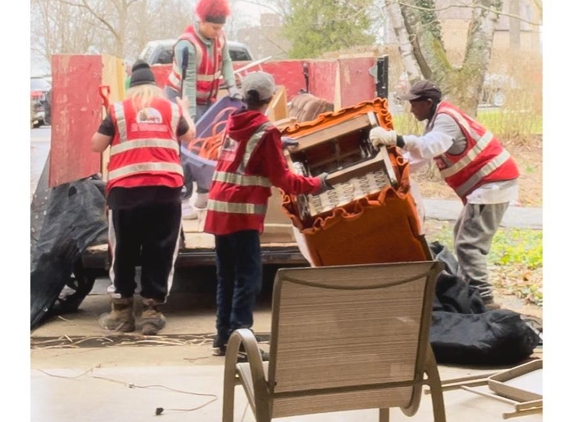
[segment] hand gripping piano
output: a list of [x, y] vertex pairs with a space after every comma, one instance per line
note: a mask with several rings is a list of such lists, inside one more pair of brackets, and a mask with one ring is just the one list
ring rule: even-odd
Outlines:
[[286, 147], [284, 151], [288, 165], [296, 173], [307, 176], [316, 176], [328, 172], [327, 182], [334, 188], [318, 195], [283, 195], [283, 207], [300, 233], [314, 265], [334, 265], [425, 260], [431, 257], [421, 231], [421, 226], [413, 198], [410, 193], [409, 166], [397, 148], [376, 148], [369, 141], [369, 131], [378, 125], [391, 130], [392, 123], [385, 99], [377, 99], [331, 113], [323, 113], [314, 121], [292, 125], [282, 130], [282, 136], [297, 140], [299, 145]]
[[307, 176], [318, 176], [324, 172], [328, 172], [327, 182], [334, 188], [319, 195], [298, 195], [297, 200], [300, 219], [309, 223], [312, 218], [365, 196], [379, 191], [388, 186], [398, 187], [398, 182], [386, 148], [377, 149], [369, 142], [369, 129], [380, 125], [377, 115], [373, 110], [341, 122], [334, 126], [326, 127], [297, 138], [298, 146], [287, 147], [287, 161], [296, 173]]

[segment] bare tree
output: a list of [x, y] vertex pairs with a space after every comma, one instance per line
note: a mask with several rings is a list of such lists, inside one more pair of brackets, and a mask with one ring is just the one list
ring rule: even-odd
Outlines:
[[135, 4], [145, 0], [58, 0], [59, 2], [73, 6], [87, 11], [95, 20], [99, 24], [101, 29], [107, 31], [111, 41], [106, 47], [109, 52], [118, 57], [124, 57], [128, 26], [129, 22], [129, 14], [130, 10]]
[[142, 0], [130, 10], [130, 17], [124, 57], [133, 60], [148, 42], [154, 40], [178, 38], [184, 29], [194, 21], [194, 3], [188, 0]]
[[[431, 0], [387, 0], [386, 10], [397, 37], [405, 68], [411, 81], [422, 78], [432, 80], [441, 86], [444, 92], [449, 94], [451, 99], [475, 116], [486, 73], [489, 66], [495, 26], [501, 13], [503, 4], [503, 0], [453, 0], [449, 1]], [[452, 7], [471, 8], [471, 14], [464, 57], [461, 66], [454, 66], [449, 59], [442, 38], [441, 25], [437, 15], [439, 8], [450, 8]]]
[[[31, 48], [33, 54], [42, 57], [49, 63], [53, 54], [82, 54], [93, 52], [108, 54], [131, 61], [135, 60], [145, 45], [152, 40], [176, 38], [195, 20], [194, 10], [197, 0], [31, 0]], [[235, 8], [227, 25], [231, 33], [247, 25], [247, 19], [240, 8]], [[231, 7], [235, 6], [236, 0], [230, 0]]]
[[32, 0], [31, 17], [31, 46], [32, 52], [42, 57], [49, 63], [53, 53], [71, 53], [86, 52], [90, 45], [95, 45], [98, 35], [95, 29], [96, 23], [87, 12], [56, 0]]

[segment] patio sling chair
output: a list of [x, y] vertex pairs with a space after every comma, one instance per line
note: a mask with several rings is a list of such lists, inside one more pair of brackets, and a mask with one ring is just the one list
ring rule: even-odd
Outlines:
[[[280, 269], [276, 274], [273, 296], [269, 362], [263, 362], [254, 335], [250, 330], [240, 329], [233, 333], [228, 344], [225, 363], [223, 405], [223, 422], [233, 422], [235, 385], [242, 384], [257, 422], [265, 422], [280, 417], [362, 409], [379, 409], [379, 421], [389, 421], [389, 408], [400, 407], [407, 416], [413, 416], [418, 409], [424, 384], [430, 387], [435, 421], [446, 421], [438, 368], [429, 343], [429, 333], [436, 277], [445, 266], [440, 261]], [[237, 354], [242, 343], [249, 360], [245, 363], [237, 363]]]

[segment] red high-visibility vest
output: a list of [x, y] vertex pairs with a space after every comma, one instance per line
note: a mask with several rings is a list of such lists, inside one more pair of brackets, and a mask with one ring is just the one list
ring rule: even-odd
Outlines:
[[216, 169], [214, 173], [208, 201], [204, 231], [213, 234], [226, 234], [240, 230], [255, 229], [262, 233], [268, 200], [271, 195], [272, 184], [268, 178], [263, 176], [247, 174], [245, 172], [252, 154], [260, 142], [264, 142], [264, 137], [267, 133], [266, 129], [273, 126], [268, 122], [263, 124], [258, 128], [247, 142], [237, 142], [226, 135], [222, 146]]
[[461, 129], [467, 141], [466, 147], [461, 153], [455, 154], [446, 152], [434, 158], [442, 177], [461, 199], [465, 203], [468, 195], [480, 186], [487, 183], [511, 180], [519, 178], [519, 172], [516, 162], [493, 134], [475, 120], [459, 109], [443, 100], [438, 106], [429, 128], [431, 127], [437, 115], [442, 113], [451, 116]]
[[[207, 46], [196, 33], [194, 26], [190, 26], [181, 36], [178, 41], [185, 40], [190, 42], [195, 48], [196, 66], [196, 104], [205, 104], [212, 103], [216, 101], [220, 80], [223, 57], [222, 52], [226, 42], [226, 38], [222, 30], [219, 36], [213, 40], [213, 55], [210, 56]], [[182, 69], [174, 57], [172, 69], [166, 84], [178, 92], [181, 92], [182, 86]]]
[[134, 107], [131, 98], [114, 104], [110, 109], [111, 117], [115, 127], [115, 134], [111, 143], [108, 171], [107, 191], [115, 187], [164, 186], [176, 188], [183, 186], [183, 171], [180, 160], [180, 144], [177, 137], [177, 128], [181, 115], [180, 107], [163, 98], [154, 98], [147, 107], [137, 112]]

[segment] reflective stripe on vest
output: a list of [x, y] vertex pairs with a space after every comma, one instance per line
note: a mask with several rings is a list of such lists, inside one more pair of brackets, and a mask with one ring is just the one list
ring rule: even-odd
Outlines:
[[241, 186], [254, 186], [271, 187], [272, 185], [268, 178], [260, 176], [252, 176], [240, 174], [233, 173], [229, 173], [216, 171], [213, 175], [213, 181], [238, 185]]
[[168, 81], [172, 86], [174, 88], [179, 92], [181, 91], [181, 76], [178, 72], [178, 66], [175, 64], [173, 64], [173, 71], [169, 74], [168, 79]]
[[449, 166], [439, 172], [444, 179], [453, 175], [464, 169], [468, 165], [485, 149], [493, 138], [493, 134], [488, 131], [477, 141], [475, 146], [462, 158], [454, 164], [453, 164], [444, 156], [439, 157]]
[[179, 112], [179, 108], [177, 104], [172, 103], [171, 106], [171, 126], [173, 135], [176, 140], [178, 138], [177, 134], [177, 130], [179, 122], [181, 116]]
[[226, 202], [209, 199], [207, 206], [208, 210], [227, 213], [232, 214], [257, 214], [262, 215], [266, 214], [267, 205], [260, 205], [244, 203], [236, 203]]
[[467, 121], [458, 111], [451, 108], [446, 107], [446, 111], [447, 110], [449, 114], [451, 114], [455, 116], [455, 121], [459, 124], [470, 134], [473, 139], [477, 139], [479, 136], [471, 127], [468, 123]]
[[[183, 34], [177, 41], [186, 40], [193, 45], [195, 51], [196, 77], [197, 86], [196, 87], [196, 99], [202, 100], [209, 100], [215, 97], [217, 92], [214, 85], [218, 84], [218, 81], [221, 76], [222, 56], [217, 52], [222, 51], [226, 43], [226, 39], [222, 34], [212, 41], [213, 55], [212, 62], [209, 57], [204, 58], [207, 62], [203, 63], [204, 57], [204, 53], [203, 49], [207, 50], [208, 48], [196, 33], [190, 31]], [[182, 80], [182, 70], [178, 65], [176, 60], [173, 60], [172, 70], [168, 76], [168, 85], [177, 91], [181, 92], [183, 83]], [[206, 74], [203, 72], [209, 72], [218, 68], [214, 74]]]
[[124, 166], [115, 170], [110, 171], [108, 174], [108, 180], [112, 180], [116, 178], [123, 177], [145, 172], [154, 171], [170, 172], [179, 174], [183, 177], [183, 170], [180, 164], [171, 163], [155, 162], [149, 162], [145, 163], [139, 163], [131, 165]]
[[110, 156], [121, 153], [127, 151], [139, 148], [161, 148], [174, 149], [179, 155], [180, 147], [178, 141], [163, 139], [151, 138], [149, 139], [142, 139], [134, 140], [127, 142], [121, 142], [118, 144], [112, 146], [110, 150]]
[[510, 158], [510, 155], [508, 151], [504, 149], [503, 152], [494, 159], [484, 166], [470, 178], [458, 188], [456, 189], [456, 193], [461, 197], [465, 196], [466, 193], [476, 185], [479, 181], [483, 179], [498, 168]]
[[120, 142], [125, 142], [127, 139], [127, 130], [126, 125], [124, 108], [122, 103], [114, 103], [114, 109], [117, 125], [119, 132], [118, 136]]
[[[118, 130], [119, 130], [118, 137], [121, 145], [111, 146], [110, 155], [116, 154], [133, 149], [141, 147], [162, 147], [175, 150], [180, 156], [180, 147], [178, 142], [174, 140], [158, 139], [144, 139], [131, 141], [127, 144], [123, 145], [127, 140], [127, 133], [124, 107], [122, 103], [115, 103], [114, 108]], [[178, 106], [175, 104], [171, 104], [171, 128], [174, 136], [177, 137], [177, 128], [179, 123], [180, 117]]]
[[240, 173], [244, 173], [252, 154], [266, 130], [272, 123], [268, 122], [261, 125], [248, 141], [243, 155], [242, 160], [237, 170]]
[[221, 76], [221, 71], [217, 71], [215, 74], [211, 75], [197, 75], [197, 81], [206, 82], [212, 82], [217, 79]]

